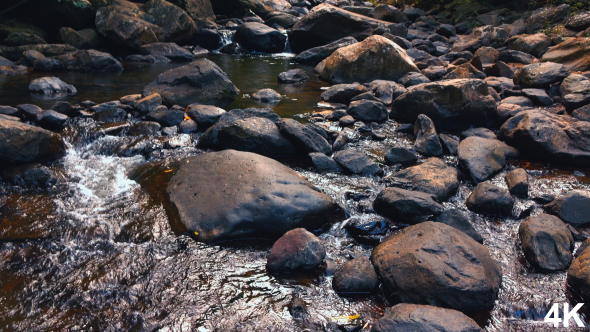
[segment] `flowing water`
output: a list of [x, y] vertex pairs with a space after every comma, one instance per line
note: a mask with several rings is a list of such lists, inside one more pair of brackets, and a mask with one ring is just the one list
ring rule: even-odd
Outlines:
[[[368, 298], [346, 299], [337, 296], [331, 288], [331, 279], [335, 267], [351, 258], [370, 254], [372, 246], [357, 243], [343, 228], [353, 218], [369, 221], [384, 220], [372, 211], [371, 202], [384, 185], [376, 179], [335, 174], [321, 174], [300, 163], [291, 165], [340, 204], [347, 215], [320, 236], [327, 248], [327, 267], [313, 274], [278, 280], [266, 273], [265, 262], [272, 243], [251, 243], [217, 246], [199, 244], [185, 234], [168, 210], [163, 192], [172, 166], [180, 159], [205, 153], [195, 147], [200, 135], [181, 135], [171, 138], [143, 138], [142, 145], [151, 147], [141, 153], [121, 153], [138, 143], [135, 138], [97, 135], [98, 126], [90, 119], [74, 119], [64, 133], [69, 146], [67, 155], [52, 166], [59, 174], [59, 183], [45, 190], [26, 190], [6, 185], [0, 203], [0, 331], [337, 331], [368, 330], [367, 325], [382, 315], [386, 307], [392, 305], [382, 292]], [[504, 276], [501, 292], [494, 310], [473, 316], [487, 331], [555, 331], [542, 320], [552, 303], [573, 300], [565, 285], [565, 273], [539, 274], [529, 267], [522, 256], [517, 232], [520, 221], [513, 217], [500, 220], [470, 214], [492, 255], [501, 264]], [[304, 85], [278, 86], [276, 74], [294, 66], [290, 57], [231, 56], [215, 55], [210, 57], [227, 73], [243, 94], [230, 108], [258, 106], [244, 95], [269, 86], [287, 96], [275, 109], [282, 116], [292, 116], [318, 110], [322, 84], [314, 77]], [[79, 94], [65, 98], [72, 103], [88, 99], [98, 102], [113, 100], [127, 94], [140, 93], [144, 86], [171, 65], [128, 69], [121, 73], [90, 74], [67, 73], [57, 75], [78, 88]], [[508, 167], [527, 166], [531, 175], [531, 196], [558, 195], [574, 189], [590, 189], [588, 170], [558, 169], [542, 164], [514, 162]], [[28, 81], [37, 74], [2, 79], [0, 104], [32, 103], [48, 107], [54, 102], [36, 99], [25, 91]], [[354, 145], [380, 161], [391, 146], [411, 146], [412, 141], [403, 134], [394, 133], [398, 123], [390, 120], [382, 129], [389, 138], [380, 144], [360, 136]], [[459, 191], [444, 207], [466, 209], [464, 202], [474, 186], [463, 180]], [[529, 208], [533, 215], [540, 212], [539, 205], [531, 200], [519, 200], [515, 208], [514, 217]], [[504, 188], [504, 172], [492, 180]], [[456, 158], [446, 157], [446, 162], [456, 166]], [[391, 224], [388, 231], [393, 232], [402, 225]], [[386, 173], [394, 172], [395, 168], [386, 168]]]

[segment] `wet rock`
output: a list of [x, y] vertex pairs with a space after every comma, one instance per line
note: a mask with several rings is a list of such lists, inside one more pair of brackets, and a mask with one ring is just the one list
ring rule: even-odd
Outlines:
[[151, 43], [140, 47], [141, 54], [146, 55], [158, 56], [165, 57], [173, 61], [182, 62], [188, 62], [194, 60], [194, 57], [191, 52], [179, 46], [175, 43]]
[[0, 173], [4, 182], [8, 181], [12, 184], [26, 188], [49, 188], [58, 183], [58, 174], [53, 170], [45, 166], [37, 164], [26, 164], [24, 165], [20, 165], [13, 167], [4, 168]]
[[303, 63], [316, 64], [320, 62], [328, 57], [334, 52], [338, 49], [347, 46], [357, 43], [357, 40], [353, 37], [345, 37], [325, 45], [312, 48], [302, 52], [295, 57], [295, 62], [299, 63]]
[[171, 62], [172, 61], [168, 58], [162, 56], [154, 55], [143, 55], [133, 54], [135, 55], [130, 55], [125, 58], [125, 62], [130, 62], [145, 63], [150, 64], [167, 64]]
[[556, 199], [550, 203], [544, 206], [545, 211], [558, 217], [565, 222], [577, 227], [585, 224], [590, 223], [590, 194], [583, 191], [574, 191]]
[[278, 53], [283, 52], [285, 48], [285, 44], [287, 37], [277, 30], [260, 23], [253, 22], [249, 22], [239, 26], [234, 36], [234, 40], [247, 50], [251, 52]]
[[117, 108], [110, 108], [108, 109], [103, 110], [94, 113], [94, 119], [99, 122], [108, 123], [114, 123], [124, 121], [127, 117], [127, 111], [126, 113], [123, 109]]
[[352, 98], [350, 102], [365, 100], [378, 102], [379, 104], [383, 104], [383, 103], [379, 98], [375, 97], [373, 93], [370, 91], [363, 93]]
[[150, 95], [154, 93], [159, 93], [162, 97], [163, 101], [168, 105], [178, 105], [185, 107], [191, 104], [197, 103], [217, 106], [222, 108], [228, 105], [237, 98], [239, 91], [229, 79], [226, 73], [221, 70], [218, 66], [211, 61], [206, 59], [198, 59], [184, 66], [167, 71], [159, 75], [157, 79], [145, 87], [144, 91], [144, 95]]
[[[574, 259], [568, 271], [567, 276], [567, 283], [570, 288], [579, 296], [586, 300], [590, 299], [590, 261], [589, 263], [590, 255], [590, 251], [587, 246], [583, 249], [581, 246], [577, 253], [578, 257]], [[584, 246], [585, 242], [582, 246]]]
[[285, 13], [282, 13], [275, 15], [268, 19], [267, 19], [265, 23], [269, 26], [278, 26], [287, 29], [291, 28], [292, 26], [296, 24], [299, 19], [296, 16]]
[[524, 197], [528, 197], [529, 183], [528, 178], [528, 174], [525, 169], [517, 168], [506, 175], [505, 179], [508, 187], [511, 194], [518, 196]]
[[376, 212], [392, 220], [407, 224], [414, 224], [422, 222], [426, 220], [431, 216], [439, 214], [444, 210], [443, 206], [436, 202], [436, 196], [434, 195], [422, 192], [390, 187], [382, 190], [374, 201], [373, 206]]
[[76, 94], [77, 92], [76, 88], [72, 85], [66, 83], [55, 77], [43, 77], [33, 80], [29, 85], [29, 90], [33, 92], [45, 94]]
[[473, 320], [459, 311], [447, 309], [426, 305], [415, 305], [402, 303], [388, 309], [383, 317], [377, 320], [373, 326], [370, 332], [380, 332], [397, 331], [401, 332], [424, 331], [459, 332], [481, 332], [482, 330]]
[[394, 23], [404, 23], [407, 19], [403, 12], [393, 6], [387, 5], [378, 5], [370, 12], [368, 16], [379, 20], [386, 21]]
[[536, 216], [528, 218], [522, 222], [519, 228], [519, 233], [522, 243], [524, 253], [527, 260], [533, 267], [548, 271], [560, 271], [568, 268], [572, 260], [572, 251], [574, 247], [574, 239], [566, 224], [556, 217], [548, 214], [541, 214]]
[[527, 97], [533, 101], [536, 105], [548, 106], [553, 104], [553, 100], [547, 94], [544, 89], [523, 89], [522, 91], [523, 95]]
[[144, 121], [133, 125], [128, 129], [128, 134], [132, 136], [154, 136], [159, 134], [161, 127], [161, 125], [157, 122], [148, 121]]
[[385, 158], [386, 163], [390, 165], [399, 164], [413, 164], [417, 161], [417, 157], [415, 153], [405, 148], [401, 147], [393, 147], [386, 153]]
[[434, 124], [430, 118], [423, 114], [420, 114], [417, 118], [416, 122], [414, 126], [414, 135], [416, 136], [415, 147], [416, 151], [426, 156], [437, 156], [442, 154], [442, 146], [440, 143]]
[[352, 116], [348, 115], [346, 115], [339, 120], [339, 124], [341, 127], [345, 127], [352, 126], [355, 122], [356, 121]]
[[487, 249], [467, 235], [450, 226], [435, 222], [424, 222], [417, 225], [408, 227], [387, 239], [373, 250], [371, 260], [389, 292], [400, 302], [413, 303], [425, 303], [467, 312], [475, 312], [492, 307], [497, 297], [502, 277], [501, 268], [491, 257]]
[[419, 114], [423, 114], [429, 117], [439, 129], [464, 129], [473, 126], [484, 126], [490, 122], [496, 111], [496, 103], [494, 99], [489, 93], [488, 86], [483, 81], [475, 79], [459, 79], [428, 83], [412, 87], [405, 93], [393, 102], [392, 107], [391, 117], [407, 122], [415, 122]]
[[471, 136], [462, 141], [458, 147], [457, 153], [460, 164], [468, 171], [473, 182], [477, 184], [486, 180], [498, 173], [505, 167], [506, 161], [505, 152], [499, 141], [492, 139], [484, 138], [475, 136]]
[[371, 160], [364, 152], [357, 150], [343, 150], [337, 152], [333, 155], [333, 159], [337, 162], [346, 170], [351, 173], [366, 176], [383, 176], [383, 171], [378, 164]]
[[309, 80], [309, 78], [307, 74], [304, 70], [300, 69], [292, 69], [285, 72], [283, 72], [278, 75], [278, 79], [279, 83], [289, 84], [298, 83]]
[[365, 256], [361, 256], [345, 263], [335, 272], [332, 283], [333, 289], [340, 295], [369, 294], [376, 290], [379, 284], [378, 277], [369, 258]]
[[147, 114], [146, 119], [160, 123], [162, 126], [167, 127], [176, 126], [180, 124], [184, 120], [185, 114], [183, 111], [171, 110], [164, 106], [158, 106]]
[[351, 84], [339, 84], [332, 86], [321, 94], [322, 100], [333, 103], [349, 104], [352, 98], [368, 91], [367, 87], [355, 82]]
[[561, 116], [539, 110], [529, 110], [520, 112], [506, 122], [500, 129], [499, 137], [525, 154], [532, 157], [545, 160], [551, 160], [558, 163], [583, 164], [590, 160], [590, 137], [587, 133], [590, 128], [590, 123], [583, 121], [578, 121], [566, 116]]
[[367, 100], [360, 100], [356, 101], [352, 101], [346, 112], [356, 120], [366, 122], [381, 122], [387, 120], [388, 115], [388, 111], [384, 104], [379, 101]]
[[558, 83], [564, 80], [569, 74], [568, 70], [563, 65], [550, 62], [545, 62], [541, 63], [536, 63], [524, 66], [515, 73], [514, 79], [514, 83], [525, 88], [543, 88], [548, 86], [553, 83]]
[[36, 119], [37, 115], [43, 111], [41, 108], [35, 105], [29, 104], [21, 104], [16, 106], [16, 107], [22, 114], [27, 119]]
[[196, 122], [199, 126], [201, 128], [207, 129], [216, 123], [219, 119], [226, 111], [218, 107], [208, 105], [192, 104], [188, 106], [187, 115]]
[[100, 45], [100, 37], [96, 30], [92, 29], [86, 29], [78, 31], [68, 27], [63, 27], [59, 29], [59, 36], [61, 40], [64, 44], [68, 44], [73, 46], [78, 49], [97, 49]]
[[565, 41], [551, 48], [544, 54], [541, 60], [544, 62], [549, 62], [558, 63], [564, 65], [567, 70], [574, 71], [585, 71], [590, 70], [590, 38], [579, 37], [581, 38], [573, 38]]
[[514, 50], [501, 50], [500, 53], [499, 60], [500, 60], [507, 63], [519, 63], [527, 65], [531, 64], [535, 61], [535, 57], [529, 54], [522, 52]]
[[309, 156], [315, 169], [319, 171], [332, 172], [342, 172], [343, 170], [341, 166], [335, 161], [331, 158], [320, 152], [309, 153]]
[[177, 171], [170, 181], [167, 190], [171, 201], [177, 209], [182, 223], [201, 241], [209, 243], [232, 239], [257, 238], [278, 238], [291, 229], [302, 227], [309, 227], [315, 229], [332, 220], [337, 206], [331, 198], [320, 192], [296, 172], [274, 160], [256, 154], [231, 150], [209, 153], [182, 161]]
[[[341, 132], [338, 135], [334, 141], [333, 146], [333, 151], [338, 151], [342, 149], [346, 144], [350, 142], [350, 139], [346, 129]], [[341, 119], [342, 122], [342, 119], [346, 118], [346, 116]], [[342, 126], [342, 123], [339, 124]], [[353, 117], [347, 116], [351, 118]]]
[[274, 104], [279, 103], [282, 99], [283, 98], [279, 93], [272, 89], [263, 89], [256, 92], [251, 96], [253, 100], [257, 101], [257, 102]]
[[70, 70], [86, 72], [96, 72], [119, 71], [123, 70], [122, 64], [110, 54], [93, 50], [81, 50], [79, 51], [56, 56], [53, 59], [63, 63], [66, 69]]
[[306, 152], [317, 152], [325, 154], [332, 152], [332, 148], [325, 138], [313, 130], [309, 126], [305, 126], [292, 119], [284, 119], [279, 125], [281, 134], [292, 140], [299, 149]]
[[458, 173], [456, 168], [449, 166], [442, 160], [438, 158], [428, 158], [424, 163], [404, 169], [391, 176], [388, 176], [385, 180], [395, 186], [427, 193], [434, 195], [438, 201], [443, 201], [448, 199], [455, 194], [459, 186]]
[[326, 252], [321, 240], [311, 233], [302, 228], [297, 228], [287, 232], [275, 242], [269, 254], [266, 267], [269, 272], [275, 274], [288, 273], [300, 271], [309, 271], [318, 268], [323, 262], [326, 256]]
[[0, 119], [0, 156], [4, 163], [11, 164], [36, 162], [43, 161], [52, 161], [61, 158], [65, 153], [65, 145], [59, 136], [47, 130], [23, 123], [9, 120]]
[[133, 104], [135, 109], [142, 114], [146, 114], [150, 112], [160, 105], [162, 105], [162, 98], [158, 93], [154, 93], [138, 100]]
[[337, 50], [327, 58], [324, 68], [320, 74], [321, 77], [333, 83], [370, 82], [377, 79], [381, 79], [397, 81], [402, 76], [409, 72], [418, 72], [419, 70], [405, 51], [396, 44], [385, 37], [375, 35], [366, 39], [362, 42], [341, 48]]
[[467, 199], [466, 204], [469, 209], [477, 213], [486, 214], [500, 214], [509, 215], [512, 213], [512, 209], [515, 202], [514, 198], [510, 196], [509, 192], [489, 182], [482, 182], [477, 185], [471, 194]]
[[63, 128], [65, 124], [68, 119], [68, 116], [53, 110], [45, 110], [37, 115], [36, 121], [42, 128], [55, 131], [59, 131]]
[[476, 241], [483, 244], [483, 238], [475, 229], [466, 214], [460, 210], [456, 209], [452, 209], [450, 210], [446, 210], [441, 213], [433, 218], [433, 221], [442, 223], [455, 228], [463, 232], [468, 235]]
[[542, 33], [527, 35], [523, 35], [515, 37], [507, 41], [509, 48], [518, 51], [530, 54], [538, 58], [551, 46], [551, 41], [550, 37]]

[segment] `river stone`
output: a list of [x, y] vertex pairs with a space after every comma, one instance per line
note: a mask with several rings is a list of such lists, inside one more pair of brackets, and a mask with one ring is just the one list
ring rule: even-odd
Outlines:
[[178, 211], [181, 221], [198, 240], [208, 243], [231, 239], [260, 238], [277, 239], [291, 229], [302, 227], [315, 229], [332, 220], [338, 207], [332, 199], [314, 187], [296, 172], [276, 161], [253, 153], [225, 150], [226, 151], [208, 153], [181, 161], [167, 188], [167, 192], [172, 203]]
[[572, 74], [563, 80], [563, 81], [559, 88], [559, 91], [562, 96], [575, 93], [590, 94], [590, 81], [586, 76], [576, 74]]
[[553, 104], [553, 101], [551, 97], [549, 97], [544, 89], [532, 89], [528, 88], [530, 89], [523, 89], [521, 90], [523, 95], [530, 99], [537, 105], [548, 106]]
[[488, 182], [482, 182], [477, 185], [466, 201], [468, 209], [477, 213], [486, 214], [496, 214], [511, 215], [515, 200], [509, 193], [508, 191]]
[[506, 165], [505, 151], [498, 140], [473, 136], [465, 139], [459, 144], [457, 153], [460, 164], [468, 171], [473, 182], [477, 184], [490, 178], [501, 171]]
[[345, 169], [351, 173], [356, 174], [367, 176], [383, 176], [383, 171], [376, 162], [372, 161], [364, 152], [357, 150], [342, 150], [334, 153], [333, 159], [341, 165]]
[[361, 121], [368, 123], [373, 122], [381, 122], [387, 120], [388, 115], [388, 111], [386, 107], [383, 103], [379, 101], [369, 100], [358, 100], [356, 101], [352, 101], [346, 112], [356, 120]]
[[520, 68], [515, 74], [514, 79], [514, 83], [523, 87], [524, 88], [544, 88], [554, 83], [558, 83], [564, 80], [569, 74], [569, 72], [564, 65], [551, 62], [545, 62], [541, 63], [534, 63]]
[[85, 72], [98, 72], [119, 71], [123, 70], [122, 64], [111, 55], [111, 54], [94, 50], [82, 50], [55, 56], [53, 59], [63, 63], [66, 69], [71, 70]]
[[577, 227], [590, 223], [590, 194], [584, 191], [574, 191], [556, 199], [543, 207], [547, 212], [555, 215], [565, 222]]
[[519, 63], [527, 65], [531, 64], [535, 61], [535, 57], [529, 54], [522, 52], [514, 50], [501, 50], [500, 53], [499, 60], [508, 63]]
[[309, 80], [309, 77], [305, 71], [301, 69], [297, 68], [298, 69], [292, 69], [285, 72], [283, 72], [278, 75], [278, 79], [279, 83], [288, 84], [300, 83]]
[[489, 125], [496, 111], [496, 102], [489, 92], [487, 84], [483, 80], [473, 79], [456, 79], [444, 81], [428, 83], [410, 87], [408, 91], [395, 100], [392, 105], [391, 117], [406, 122], [414, 123], [420, 114], [424, 114], [430, 118], [438, 129], [465, 129], [472, 126], [477, 127]]
[[191, 52], [179, 46], [175, 43], [151, 43], [140, 47], [140, 51], [142, 55], [162, 56], [167, 58], [173, 61], [184, 62], [189, 62], [195, 59]]
[[59, 29], [59, 38], [66, 44], [72, 45], [78, 49], [95, 49], [99, 48], [100, 44], [100, 37], [95, 29], [85, 29], [77, 31], [69, 27], [63, 27]]
[[465, 234], [448, 225], [428, 221], [404, 229], [400, 232], [388, 238], [373, 250], [371, 260], [390, 294], [400, 302], [433, 305], [468, 312], [475, 312], [493, 307], [502, 279], [501, 267], [491, 258], [488, 249]]
[[443, 201], [448, 199], [455, 194], [459, 187], [458, 172], [456, 168], [448, 165], [441, 159], [433, 157], [418, 165], [407, 168], [385, 178], [387, 182], [395, 186], [427, 193], [434, 195], [438, 201]]
[[134, 108], [142, 114], [146, 114], [150, 112], [160, 105], [162, 105], [162, 98], [158, 93], [154, 93], [138, 100], [134, 102]]
[[521, 168], [517, 168], [506, 175], [505, 179], [508, 187], [511, 194], [518, 196], [524, 197], [528, 197], [529, 184], [528, 179], [528, 174], [525, 169]]
[[301, 124], [295, 120], [291, 119], [283, 119], [279, 126], [281, 134], [292, 140], [298, 148], [306, 153], [317, 152], [325, 154], [328, 154], [332, 152], [332, 148], [325, 138], [312, 129], [312, 127]]
[[221, 108], [209, 105], [192, 104], [188, 106], [187, 115], [196, 122], [199, 126], [201, 128], [207, 129], [216, 123], [219, 119], [226, 111]]
[[405, 224], [415, 224], [427, 220], [428, 217], [442, 213], [444, 207], [436, 201], [436, 196], [426, 193], [417, 191], [413, 191], [392, 187], [390, 188], [384, 188], [378, 195], [373, 204], [373, 206], [376, 212], [394, 221], [398, 221]]
[[326, 255], [326, 251], [320, 239], [310, 232], [303, 228], [296, 228], [287, 232], [275, 242], [268, 257], [266, 267], [269, 272], [275, 274], [288, 273], [313, 270], [319, 267], [323, 262]]
[[376, 290], [379, 284], [379, 280], [374, 268], [369, 258], [365, 256], [361, 256], [345, 263], [335, 272], [332, 282], [332, 287], [338, 294], [343, 295], [368, 294]]
[[575, 38], [569, 39], [549, 49], [542, 57], [541, 61], [559, 63], [565, 66], [566, 69], [572, 71], [586, 71], [590, 70], [590, 38], [586, 37]]
[[252, 99], [258, 102], [264, 103], [268, 103], [272, 104], [279, 103], [282, 99], [283, 98], [279, 93], [272, 89], [266, 88], [268, 89], [262, 89], [252, 94]]
[[21, 122], [12, 121], [4, 119], [0, 119], [0, 157], [4, 163], [11, 164], [50, 161], [58, 159], [65, 155], [65, 144], [59, 136], [47, 130]]
[[417, 160], [416, 154], [408, 149], [401, 147], [393, 147], [386, 153], [385, 158], [386, 163], [390, 165], [399, 164], [405, 165], [408, 164], [414, 164]]
[[330, 157], [323, 153], [315, 152], [313, 153], [309, 153], [309, 156], [313, 165], [315, 169], [319, 171], [332, 172], [342, 172], [343, 170], [341, 166], [335, 161]]
[[543, 33], [539, 33], [537, 34], [527, 35], [523, 35], [512, 38], [506, 42], [509, 46], [509, 48], [515, 50], [530, 54], [538, 58], [551, 46], [551, 38]]
[[391, 80], [396, 81], [409, 72], [419, 72], [419, 70], [403, 49], [390, 40], [382, 36], [374, 35], [361, 42], [338, 49], [331, 55], [327, 59], [323, 70], [320, 74], [321, 77], [333, 83], [347, 83], [358, 82], [362, 83], [369, 82], [378, 79]]
[[251, 52], [278, 53], [285, 51], [285, 44], [287, 37], [279, 31], [261, 23], [253, 22], [248, 22], [239, 26], [234, 36], [234, 41], [238, 43], [247, 50]]
[[414, 148], [415, 147], [416, 151], [426, 156], [437, 156], [442, 155], [443, 152], [441, 143], [440, 143], [436, 129], [432, 120], [427, 116], [423, 114], [418, 115], [418, 116], [414, 126], [414, 134], [416, 137]]
[[35, 119], [39, 113], [40, 113], [44, 110], [38, 106], [30, 104], [21, 104], [16, 106], [17, 109], [24, 115], [25, 119]]
[[377, 320], [372, 327], [371, 332], [413, 332], [417, 331], [428, 332], [482, 332], [482, 330], [475, 321], [459, 311], [426, 305], [418, 305], [402, 303], [388, 309], [383, 317]]
[[482, 127], [478, 128], [471, 128], [462, 132], [460, 136], [462, 140], [463, 139], [474, 136], [479, 137], [491, 139], [497, 139], [497, 137], [495, 133], [491, 130], [486, 128], [480, 128]]
[[367, 87], [356, 82], [351, 84], [340, 84], [334, 85], [329, 88], [321, 94], [322, 100], [333, 103], [349, 104], [352, 98], [363, 93], [368, 91]]
[[54, 110], [45, 110], [38, 114], [36, 118], [36, 121], [42, 128], [55, 131], [59, 131], [63, 128], [65, 124], [68, 119], [67, 115], [60, 113]]
[[137, 123], [133, 125], [129, 128], [128, 133], [131, 136], [155, 136], [159, 134], [161, 126], [158, 122], [147, 121]]
[[579, 296], [586, 300], [590, 300], [590, 251], [589, 246], [582, 250], [583, 251], [578, 250], [579, 254], [577, 253], [578, 257], [574, 259], [571, 265], [568, 270], [567, 275], [567, 283], [570, 288]]
[[548, 271], [559, 271], [564, 270], [570, 265], [573, 256], [572, 251], [574, 248], [574, 239], [568, 227], [558, 218], [554, 216], [546, 214], [541, 214], [536, 216], [528, 218], [522, 222], [519, 228], [519, 233], [522, 243], [524, 253], [527, 260], [533, 267]]
[[483, 239], [481, 235], [476, 231], [471, 222], [467, 216], [463, 211], [456, 209], [452, 209], [450, 210], [446, 210], [441, 213], [433, 218], [433, 221], [442, 223], [455, 228], [463, 232], [468, 235], [476, 241], [483, 244]]
[[174, 110], [170, 110], [165, 106], [162, 105], [155, 108], [146, 115], [146, 119], [160, 123], [163, 127], [167, 127], [176, 126], [183, 122], [185, 115], [184, 111]]
[[300, 63], [317, 64], [328, 57], [339, 48], [351, 45], [357, 43], [357, 40], [353, 37], [345, 37], [325, 45], [312, 48], [302, 52], [297, 55], [294, 60], [295, 62]]
[[196, 103], [216, 106], [221, 108], [225, 107], [235, 100], [239, 94], [239, 90], [230, 80], [225, 72], [214, 63], [207, 59], [198, 59], [184, 66], [169, 70], [159, 75], [156, 80], [145, 87], [143, 94], [147, 96], [157, 92], [162, 96], [164, 103], [170, 106], [175, 105], [179, 105], [183, 107]]
[[33, 80], [29, 85], [29, 91], [45, 94], [60, 94], [64, 93], [69, 94], [76, 94], [77, 92], [76, 88], [72, 85], [68, 84], [64, 82], [58, 78], [54, 77], [44, 77]]
[[391, 105], [393, 101], [398, 97], [405, 93], [407, 89], [401, 85], [397, 83], [392, 81], [382, 80], [376, 80], [369, 83], [368, 85], [370, 89], [376, 97], [380, 99], [383, 103], [387, 105]]

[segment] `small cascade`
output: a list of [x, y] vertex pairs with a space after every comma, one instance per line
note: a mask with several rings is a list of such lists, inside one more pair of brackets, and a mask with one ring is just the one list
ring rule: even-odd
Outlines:
[[230, 44], [233, 43], [233, 39], [235, 34], [235, 31], [233, 30], [225, 29], [221, 29], [220, 28], [219, 33], [222, 38], [222, 45], [220, 48], [222, 47]]

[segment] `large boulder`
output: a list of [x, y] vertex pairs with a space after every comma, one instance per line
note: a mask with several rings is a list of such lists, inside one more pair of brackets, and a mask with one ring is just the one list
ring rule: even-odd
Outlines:
[[586, 165], [590, 162], [590, 122], [582, 121], [566, 116], [560, 116], [543, 110], [529, 110], [518, 113], [503, 124], [498, 137], [525, 154], [538, 159], [549, 160], [555, 163]]
[[567, 70], [572, 71], [586, 71], [590, 70], [590, 37], [581, 37], [579, 38], [575, 38], [569, 39], [549, 49], [542, 57], [541, 61], [557, 63], [564, 65]]
[[503, 277], [499, 266], [491, 257], [488, 249], [465, 234], [448, 225], [434, 222], [424, 222], [417, 225], [408, 227], [388, 238], [374, 249], [371, 259], [387, 290], [399, 302], [434, 305], [466, 312], [475, 312], [493, 307]]
[[515, 74], [514, 79], [514, 83], [523, 87], [524, 88], [545, 88], [554, 83], [558, 83], [564, 80], [569, 74], [569, 72], [564, 65], [551, 62], [545, 62], [541, 63], [534, 63], [520, 68]]
[[393, 35], [405, 36], [407, 32], [407, 28], [403, 25], [382, 21], [358, 14], [327, 4], [322, 4], [315, 7], [306, 15], [297, 22], [291, 29], [290, 42], [294, 51], [299, 52], [315, 47], [325, 45], [345, 37], [354, 37], [356, 40], [361, 41], [372, 35], [375, 30], [380, 27], [387, 27]]
[[151, 22], [160, 27], [161, 34], [158, 40], [165, 42], [171, 42], [184, 43], [191, 42], [197, 32], [197, 26], [190, 16], [183, 10], [177, 6], [170, 3], [164, 0], [149, 0], [142, 8], [145, 13], [153, 18]]
[[459, 187], [458, 172], [456, 168], [448, 165], [441, 159], [435, 157], [427, 159], [424, 163], [407, 168], [384, 179], [395, 186], [407, 189], [420, 191], [431, 194], [436, 196], [437, 200], [442, 201], [446, 200], [455, 194]]
[[323, 262], [326, 255], [326, 251], [320, 239], [313, 234], [303, 228], [296, 228], [287, 232], [274, 243], [267, 260], [267, 270], [271, 273], [276, 274], [297, 272], [313, 270], [319, 267]]
[[59, 136], [47, 130], [17, 121], [12, 121], [4, 119], [0, 119], [0, 157], [4, 163], [9, 164], [26, 163], [44, 161], [53, 161], [65, 155], [65, 144]]
[[167, 71], [159, 75], [157, 79], [145, 87], [144, 92], [146, 96], [156, 93], [161, 95], [164, 102], [170, 106], [177, 105], [184, 107], [196, 103], [216, 106], [223, 108], [227, 106], [237, 98], [239, 91], [230, 80], [225, 72], [214, 63], [207, 59], [199, 59], [184, 66]]
[[123, 70], [122, 64], [111, 55], [111, 54], [94, 50], [81, 50], [79, 51], [56, 56], [52, 58], [62, 63], [66, 69], [85, 72], [95, 72], [118, 71]]
[[418, 305], [402, 303], [388, 309], [384, 316], [376, 321], [370, 332], [413, 332], [417, 331], [430, 332], [481, 332], [482, 330], [475, 321], [459, 311], [426, 305]]
[[291, 4], [286, 0], [213, 0], [212, 3], [214, 12], [217, 14], [229, 15], [239, 11], [250, 10], [258, 15], [265, 16], [272, 12], [283, 12], [291, 8]]
[[374, 35], [361, 42], [338, 49], [330, 56], [326, 60], [324, 68], [320, 75], [323, 78], [333, 83], [370, 82], [377, 79], [391, 80], [396, 81], [408, 72], [418, 72], [418, 69], [411, 59], [402, 48], [390, 40], [382, 36]]
[[462, 140], [458, 147], [457, 153], [460, 164], [467, 170], [473, 182], [477, 184], [490, 178], [502, 170], [506, 164], [505, 151], [500, 141], [482, 137], [472, 136]]
[[152, 22], [154, 18], [141, 11], [137, 8], [131, 8], [120, 5], [110, 5], [110, 6], [99, 8], [96, 14], [95, 24], [98, 31], [101, 35], [110, 41], [128, 48], [138, 48], [143, 45], [161, 41], [162, 29]]
[[213, 10], [212, 4], [210, 0], [170, 0], [169, 2], [179, 7], [185, 11], [192, 19], [196, 24], [198, 29], [214, 24], [215, 20], [215, 14]]
[[276, 239], [292, 229], [303, 227], [315, 229], [332, 220], [338, 207], [332, 199], [314, 187], [296, 172], [276, 161], [253, 153], [226, 150], [206, 154], [181, 161], [168, 185], [167, 190], [171, 202], [178, 212], [180, 220], [197, 239], [207, 243], [233, 239], [256, 238], [265, 238]]
[[590, 223], [590, 194], [584, 191], [573, 191], [556, 199], [544, 207], [547, 212], [557, 216], [565, 222], [577, 227]]
[[390, 117], [406, 122], [414, 123], [420, 114], [424, 114], [434, 121], [435, 125], [438, 129], [465, 129], [470, 127], [491, 126], [496, 109], [496, 102], [490, 94], [487, 84], [483, 81], [478, 79], [456, 79], [422, 84], [408, 88], [407, 92], [396, 99], [393, 103]]
[[566, 225], [558, 218], [554, 216], [546, 214], [542, 214], [528, 218], [522, 222], [519, 228], [519, 233], [522, 243], [523, 250], [528, 262], [536, 268], [548, 271], [558, 271], [565, 270], [570, 264], [573, 256], [572, 251], [574, 247], [574, 240], [571, 232]]
[[285, 44], [287, 37], [279, 31], [261, 23], [253, 22], [248, 22], [239, 26], [234, 36], [234, 41], [238, 43], [247, 50], [252, 52], [254, 51], [268, 53], [279, 53], [285, 51]]
[[345, 37], [325, 45], [312, 48], [302, 52], [295, 57], [295, 62], [302, 63], [317, 64], [331, 55], [333, 52], [342, 47], [348, 46], [357, 43], [357, 40], [353, 37]]

